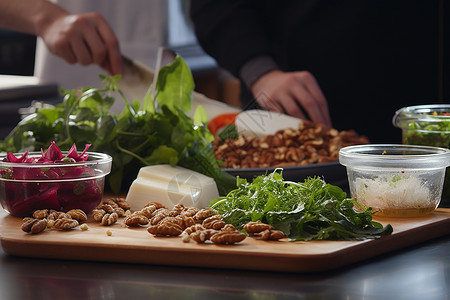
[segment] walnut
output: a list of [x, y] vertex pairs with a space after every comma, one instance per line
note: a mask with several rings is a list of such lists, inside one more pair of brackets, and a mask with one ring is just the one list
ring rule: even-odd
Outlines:
[[118, 219], [118, 214], [114, 212], [112, 213], [105, 213], [100, 222], [100, 224], [104, 226], [108, 226], [112, 225], [116, 223]]
[[107, 199], [102, 203], [106, 203], [114, 206], [115, 205], [116, 205], [121, 208], [125, 211], [130, 209], [130, 204], [124, 199], [126, 198], [120, 197], [114, 197]]
[[259, 233], [265, 230], [272, 229], [274, 229], [271, 225], [260, 222], [247, 222], [249, 223], [245, 224], [243, 228], [247, 233], [252, 234]]
[[246, 238], [246, 235], [233, 227], [229, 227], [230, 224], [227, 224], [223, 229], [216, 233], [211, 236], [210, 239], [213, 242], [217, 244], [233, 244], [238, 243], [242, 241]]
[[79, 222], [79, 224], [85, 223], [87, 220], [87, 216], [85, 212], [83, 210], [79, 209], [72, 209], [67, 212], [67, 215], [70, 215], [71, 217]]
[[170, 216], [175, 216], [179, 215], [185, 210], [185, 206], [182, 204], [178, 204], [174, 206], [170, 212]]
[[59, 212], [55, 210], [50, 210], [47, 218], [48, 221], [54, 221], [56, 220], [61, 216], [66, 214], [63, 212]]
[[277, 230], [272, 226], [271, 225], [259, 222], [250, 222], [244, 225], [244, 230], [248, 233], [257, 236], [259, 239], [264, 240], [278, 240], [284, 238], [285, 238], [285, 236], [283, 232], [279, 230]]
[[77, 227], [79, 224], [77, 220], [70, 218], [59, 218], [54, 222], [53, 227], [57, 229], [64, 230], [68, 230]]
[[213, 229], [206, 229], [202, 230], [196, 231], [190, 234], [190, 238], [197, 242], [198, 243], [203, 243], [211, 239], [212, 236], [218, 233], [218, 231]]
[[182, 213], [184, 215], [191, 217], [192, 217], [201, 209], [194, 207], [189, 207], [185, 209]]
[[149, 219], [152, 217], [153, 213], [157, 210], [156, 206], [152, 205], [145, 207], [136, 213], [143, 215]]
[[114, 203], [113, 205], [104, 203], [99, 206], [98, 209], [103, 209], [105, 212], [110, 214], [115, 213], [119, 216], [121, 217], [125, 215], [125, 213], [124, 209], [123, 209], [116, 204]]
[[124, 218], [126, 219], [123, 220], [123, 221], [125, 225], [132, 227], [137, 227], [146, 225], [149, 223], [149, 219], [144, 215], [139, 213], [134, 213]]
[[218, 212], [213, 209], [201, 209], [194, 215], [194, 219], [195, 221], [200, 223], [207, 218], [217, 213]]
[[147, 231], [151, 234], [157, 236], [176, 236], [180, 235], [183, 231], [183, 229], [175, 222], [166, 222], [162, 224], [151, 225], [153, 226], [148, 227]]
[[33, 213], [33, 217], [37, 219], [43, 219], [48, 217], [49, 211], [48, 209], [40, 209], [42, 210], [37, 210]]
[[159, 208], [161, 209], [157, 209], [152, 215], [150, 222], [151, 225], [155, 225], [159, 223], [162, 220], [170, 215], [170, 211], [168, 209], [164, 208]]
[[265, 240], [278, 240], [286, 237], [282, 231], [273, 229], [265, 229], [267, 230], [263, 230], [263, 231], [256, 234], [254, 234], [260, 238], [258, 239]]
[[[340, 148], [351, 145], [369, 143], [368, 139], [364, 136], [360, 136], [353, 130], [340, 132], [334, 129], [326, 130], [322, 124], [317, 124], [307, 121], [301, 121], [297, 129], [288, 128], [277, 132], [273, 135], [268, 135], [263, 138], [257, 138], [241, 136], [236, 139], [228, 139], [224, 141], [217, 139], [212, 142], [216, 158], [224, 162], [227, 168], [259, 168], [286, 166], [303, 165], [328, 162], [338, 160], [338, 153]], [[320, 152], [320, 156], [316, 155]]]
[[155, 202], [153, 201], [148, 203], [143, 207], [145, 207], [149, 206], [154, 205], [156, 209], [165, 208], [167, 208], [164, 205], [158, 202]]
[[205, 219], [202, 223], [203, 227], [204, 227], [207, 229], [212, 229], [219, 230], [223, 228], [226, 224], [222, 219], [224, 217], [220, 215], [215, 215]]
[[106, 211], [102, 209], [94, 209], [92, 212], [92, 217], [93, 217], [95, 221], [100, 222], [101, 222], [103, 217], [106, 213]]
[[23, 223], [21, 227], [21, 229], [25, 232], [33, 234], [37, 234], [45, 230], [47, 226], [47, 221], [44, 217], [44, 219], [39, 219], [27, 218]]
[[202, 226], [203, 225], [198, 224], [194, 224], [194, 225], [187, 227], [183, 232], [188, 235], [189, 235], [194, 232], [199, 231], [207, 229]]
[[187, 227], [185, 226], [184, 225], [184, 220], [180, 218], [168, 216], [161, 220], [158, 224], [164, 225], [165, 224], [175, 224], [179, 226], [182, 230], [182, 231]]
[[194, 218], [186, 215], [180, 214], [181, 215], [177, 215], [176, 218], [181, 220], [182, 222], [182, 224], [183, 230], [191, 226], [196, 224]]

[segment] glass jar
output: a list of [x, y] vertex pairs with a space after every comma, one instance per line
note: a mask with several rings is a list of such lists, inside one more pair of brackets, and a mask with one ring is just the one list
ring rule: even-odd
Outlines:
[[[396, 112], [393, 118], [393, 124], [402, 130], [402, 138], [403, 144], [412, 145], [422, 145], [449, 148], [450, 150], [450, 104], [434, 104], [432, 105], [425, 105], [411, 106], [402, 108]], [[442, 195], [441, 206], [450, 207], [450, 168], [447, 168], [446, 173], [444, 188]]]

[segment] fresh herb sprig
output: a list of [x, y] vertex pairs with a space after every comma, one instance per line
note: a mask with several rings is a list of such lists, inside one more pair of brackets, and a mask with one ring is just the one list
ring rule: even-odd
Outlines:
[[[134, 179], [142, 166], [160, 164], [179, 165], [214, 178], [222, 195], [227, 193], [235, 184], [235, 178], [221, 170], [217, 164], [211, 142], [214, 138], [206, 126], [207, 118], [205, 110], [200, 106], [196, 109], [193, 120], [186, 114], [191, 108], [194, 83], [189, 67], [181, 57], [177, 56], [171, 63], [160, 69], [156, 85], [156, 97], [151, 92], [151, 86], [144, 99], [129, 102], [118, 87], [117, 82], [121, 76], [101, 76], [104, 84], [104, 88], [85, 88], [68, 91], [63, 89], [64, 100], [52, 108], [40, 109], [20, 122], [0, 145], [1, 150], [12, 152], [19, 152], [27, 150], [39, 150], [54, 141], [63, 150], [69, 149], [73, 143], [81, 146], [92, 144], [91, 150], [106, 153], [112, 156], [113, 164], [109, 180], [109, 187], [116, 193], [126, 189]], [[125, 107], [120, 114], [110, 114], [109, 110], [118, 95], [125, 103]]]
[[346, 193], [339, 187], [325, 183], [321, 178], [309, 178], [299, 183], [284, 181], [282, 175], [282, 169], [276, 169], [273, 173], [256, 177], [250, 184], [246, 179], [237, 178], [237, 188], [233, 190], [226, 196], [220, 197], [211, 201], [211, 206], [224, 216], [224, 221], [232, 224], [240, 229], [249, 221], [259, 221], [269, 224], [285, 233], [291, 241], [308, 240], [355, 240], [370, 238], [377, 238], [392, 233], [391, 225], [383, 226], [379, 223], [372, 220], [372, 212], [370, 208], [366, 209], [354, 199], [346, 198]]

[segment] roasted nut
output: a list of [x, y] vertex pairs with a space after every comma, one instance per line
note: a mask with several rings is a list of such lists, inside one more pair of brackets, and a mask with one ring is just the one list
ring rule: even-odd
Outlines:
[[194, 207], [189, 207], [185, 209], [185, 210], [181, 213], [186, 216], [192, 217], [201, 209]]
[[212, 235], [210, 238], [211, 241], [218, 244], [233, 244], [238, 243], [242, 241], [246, 238], [245, 234], [237, 230], [222, 230]]
[[63, 212], [59, 212], [55, 210], [50, 210], [47, 218], [48, 221], [52, 220], [53, 221], [57, 220], [60, 216], [66, 214]]
[[217, 213], [218, 212], [213, 209], [200, 209], [193, 217], [196, 222], [201, 223], [207, 218]]
[[194, 225], [187, 227], [183, 232], [189, 235], [194, 232], [199, 231], [207, 229], [205, 228], [200, 224], [194, 224]]
[[60, 218], [56, 220], [55, 221], [53, 227], [60, 230], [68, 230], [77, 227], [79, 224], [77, 220], [70, 218]]
[[181, 214], [174, 217], [180, 220], [180, 224], [182, 225], [183, 230], [191, 226], [196, 224], [195, 220], [191, 217]]
[[34, 219], [28, 218], [30, 219], [26, 219], [23, 223], [21, 229], [25, 232], [33, 234], [37, 234], [45, 230], [47, 226], [47, 221], [44, 217], [44, 219]]
[[260, 222], [247, 222], [249, 223], [245, 224], [243, 228], [247, 233], [252, 234], [259, 233], [265, 230], [275, 229], [271, 226], [271, 225]]
[[106, 211], [102, 209], [94, 209], [92, 212], [92, 216], [95, 221], [100, 222], [101, 222], [103, 217], [106, 213]]
[[314, 124], [308, 121], [304, 121], [299, 124], [298, 129], [286, 129], [260, 139], [241, 136], [237, 139], [228, 139], [224, 141], [217, 139], [213, 141], [213, 145], [215, 153], [217, 159], [223, 161], [228, 168], [247, 168], [288, 166], [337, 161], [339, 149], [345, 146], [370, 143], [365, 136], [360, 136], [353, 130], [340, 132], [334, 129], [326, 130], [322, 124]]
[[180, 235], [183, 231], [183, 230], [177, 223], [169, 222], [165, 222], [167, 223], [153, 225], [149, 227], [148, 227], [147, 231], [151, 234], [157, 236], [176, 236]]
[[109, 204], [113, 206], [116, 205], [121, 208], [125, 211], [130, 209], [130, 204], [124, 199], [126, 198], [120, 197], [114, 197], [107, 199], [102, 203], [106, 203]]
[[168, 209], [164, 208], [159, 208], [161, 209], [157, 209], [152, 215], [150, 222], [151, 225], [155, 225], [157, 224], [165, 218], [169, 216], [170, 215], [170, 211]]
[[42, 210], [37, 210], [33, 213], [33, 217], [37, 219], [43, 219], [48, 217], [49, 211], [48, 209], [40, 209]]
[[118, 219], [118, 214], [114, 212], [112, 213], [106, 213], [102, 218], [100, 222], [100, 224], [104, 226], [108, 226], [112, 225], [116, 223]]
[[185, 210], [185, 206], [182, 204], [178, 204], [174, 206], [170, 212], [170, 216], [175, 216], [179, 215]]
[[156, 206], [152, 205], [145, 207], [136, 213], [143, 215], [149, 219], [152, 217], [153, 213], [157, 210]]
[[212, 229], [219, 230], [223, 228], [226, 224], [222, 219], [223, 219], [223, 216], [219, 215], [215, 215], [205, 219], [202, 223], [203, 227], [204, 227], [207, 229]]
[[203, 243], [209, 240], [210, 240], [211, 237], [219, 231], [212, 229], [205, 229], [203, 230], [196, 231], [190, 234], [190, 238], [198, 243]]
[[145, 207], [149, 206], [154, 205], [156, 209], [165, 208], [167, 208], [164, 205], [158, 202], [155, 202], [153, 201], [148, 203], [143, 207]]
[[257, 236], [262, 240], [278, 240], [286, 237], [282, 231], [273, 229], [267, 229], [260, 232], [255, 235]]
[[123, 220], [124, 224], [130, 227], [137, 227], [146, 225], [149, 223], [149, 219], [144, 215], [139, 213], [134, 213], [128, 216]]
[[85, 223], [87, 220], [87, 216], [85, 212], [83, 210], [79, 209], [71, 209], [73, 210], [69, 210], [66, 214], [71, 216], [71, 217], [79, 222], [79, 224]]

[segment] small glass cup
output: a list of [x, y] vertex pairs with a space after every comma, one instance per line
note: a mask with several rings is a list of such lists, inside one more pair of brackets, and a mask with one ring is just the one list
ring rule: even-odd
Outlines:
[[[393, 125], [402, 130], [402, 140], [403, 144], [412, 145], [420, 145], [441, 147], [450, 149], [450, 104], [434, 104], [430, 105], [421, 105], [405, 107], [397, 110], [393, 118]], [[450, 168], [447, 168], [442, 196], [441, 207], [450, 207]]]

